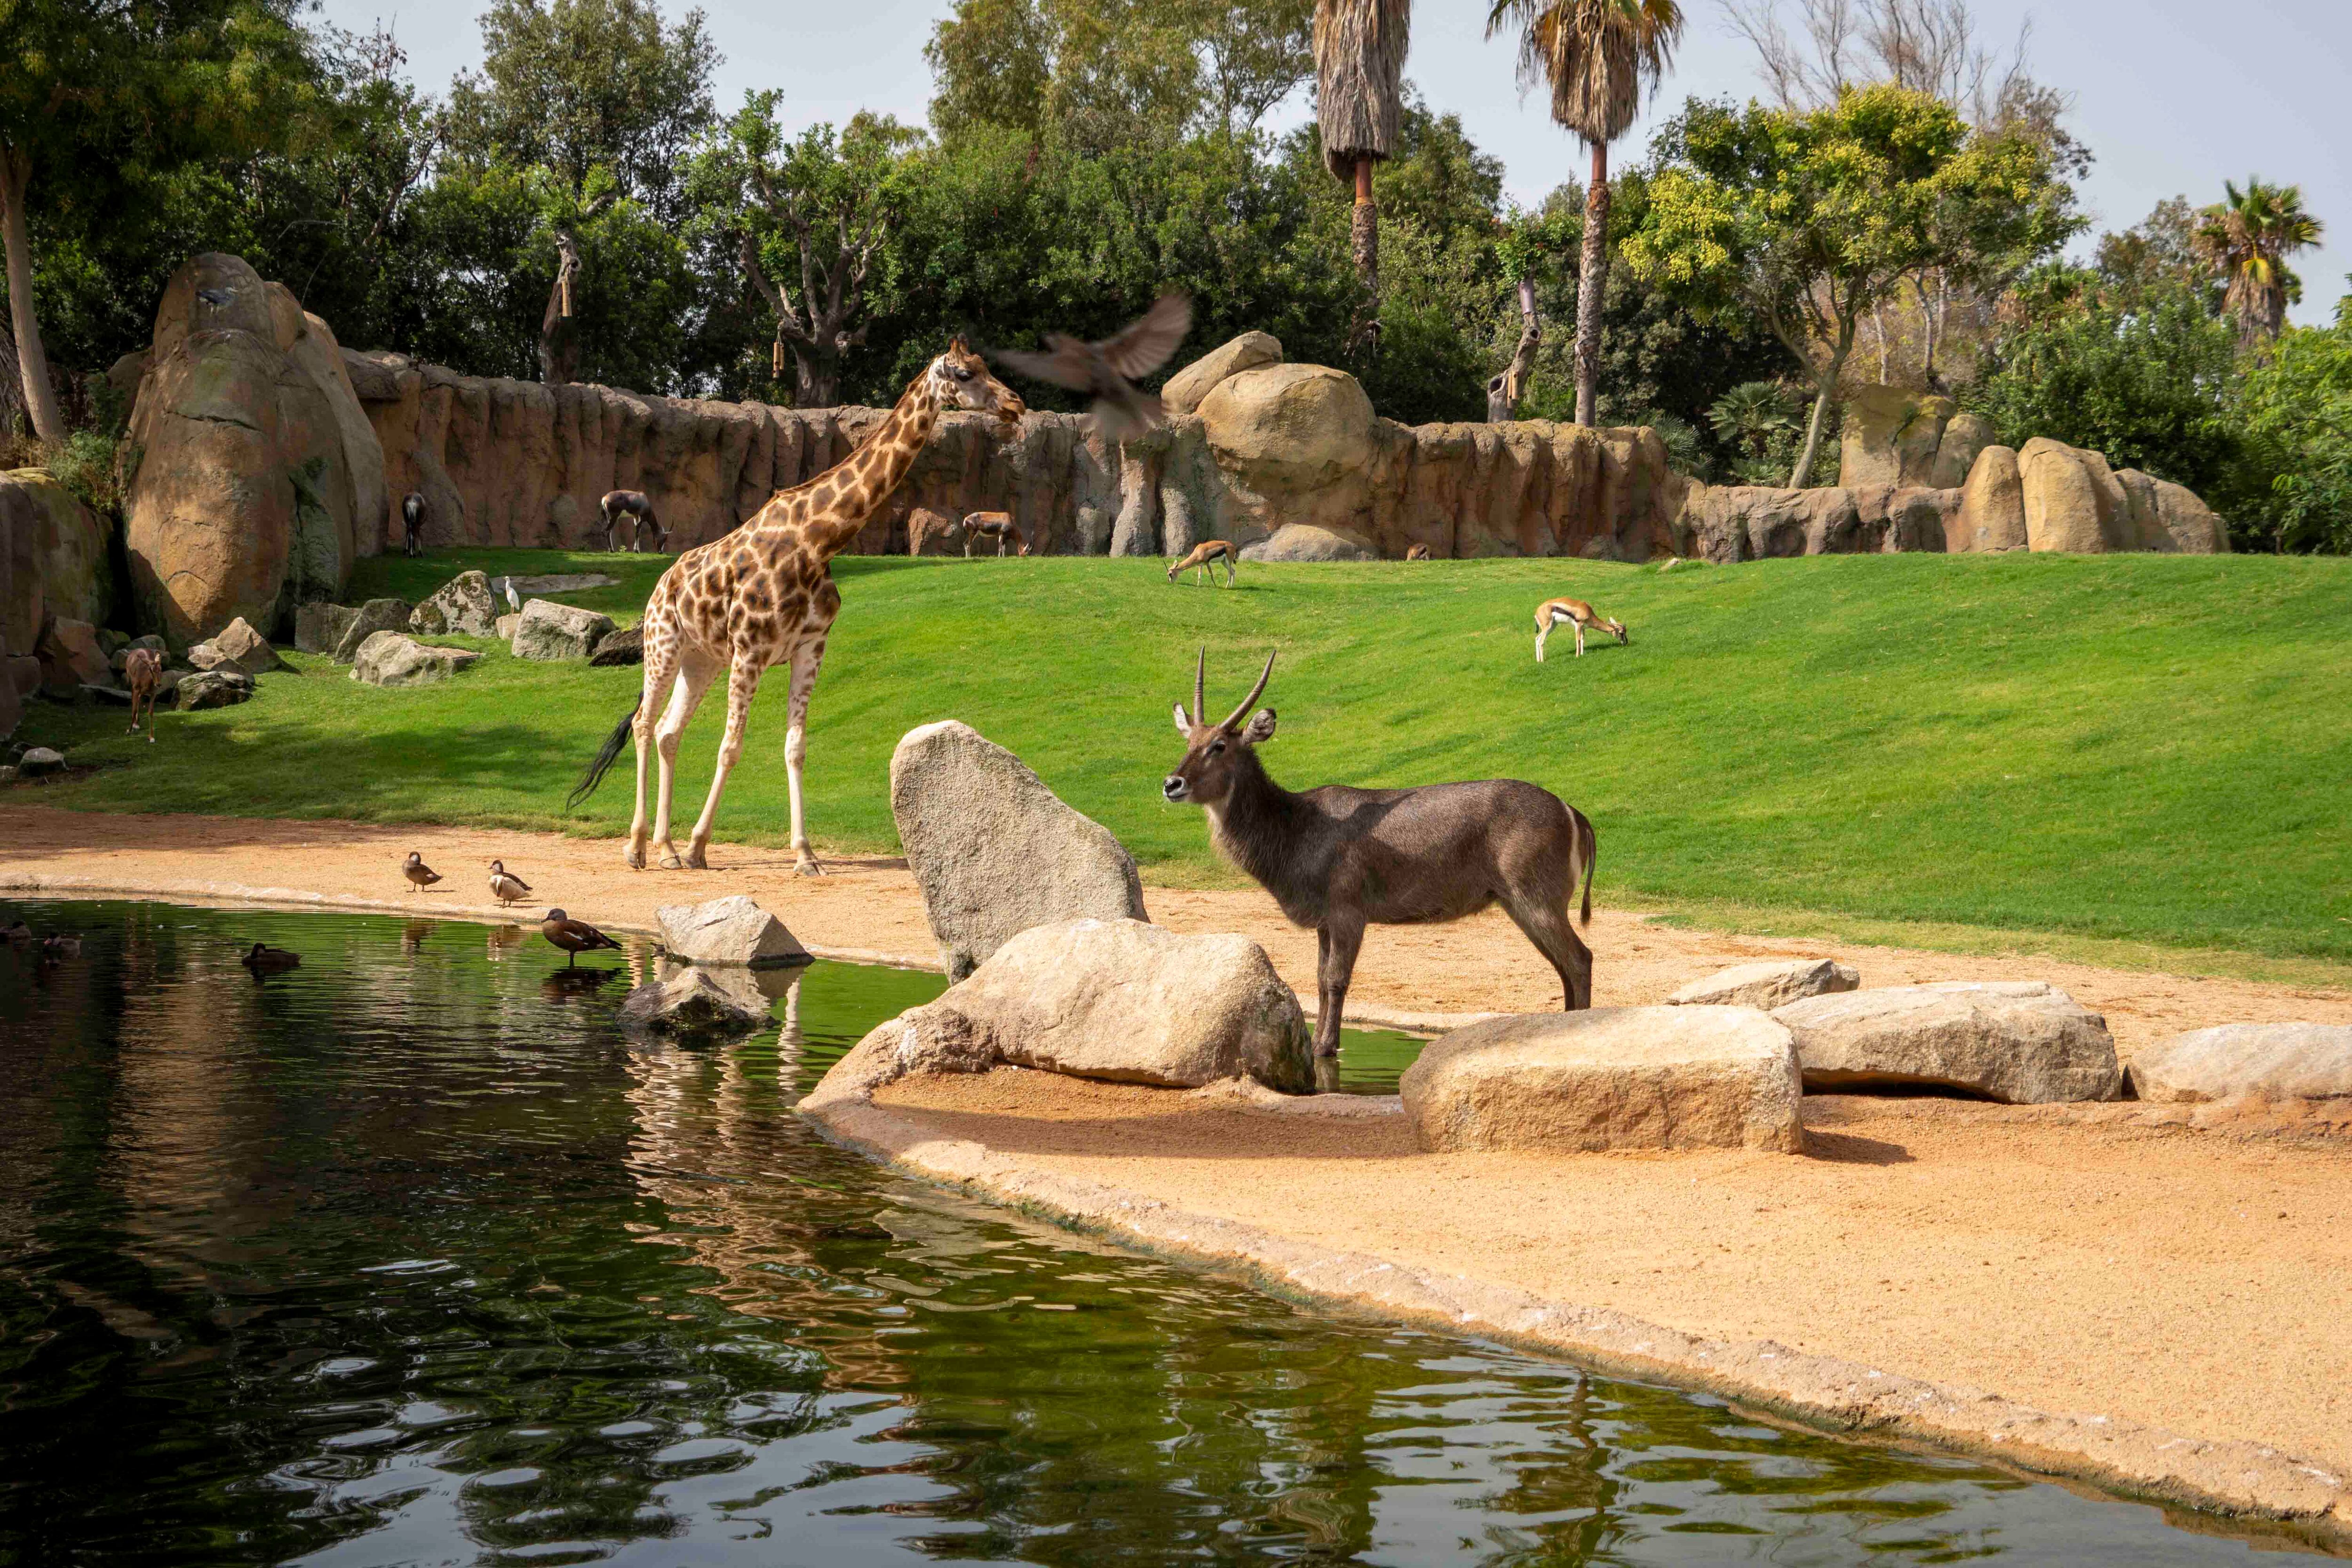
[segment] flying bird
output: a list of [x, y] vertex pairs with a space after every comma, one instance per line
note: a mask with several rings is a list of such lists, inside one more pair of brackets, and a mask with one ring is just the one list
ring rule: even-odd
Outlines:
[[197, 298], [216, 308], [226, 308], [236, 298], [234, 289], [209, 288], [201, 288], [194, 290]]
[[404, 863], [404, 874], [408, 881], [420, 889], [426, 888], [443, 879], [440, 874], [435, 872], [423, 863], [420, 852], [411, 851]]
[[1132, 439], [1165, 420], [1160, 396], [1132, 386], [1130, 381], [1150, 374], [1171, 357], [1190, 330], [1192, 311], [1189, 296], [1178, 292], [1161, 296], [1144, 315], [1110, 338], [1091, 344], [1061, 333], [1047, 333], [1047, 353], [999, 350], [992, 356], [1017, 374], [1092, 395], [1089, 416], [1097, 432], [1113, 444]]
[[282, 972], [299, 967], [300, 963], [299, 955], [288, 950], [271, 947], [257, 942], [239, 961], [257, 976], [264, 973]]
[[588, 922], [570, 919], [561, 908], [549, 910], [540, 927], [544, 939], [568, 954], [567, 968], [574, 964], [579, 952], [607, 949], [621, 951], [618, 943]]
[[530, 886], [521, 879], [507, 871], [500, 860], [495, 859], [488, 863], [490, 871], [489, 887], [495, 898], [503, 905], [509, 905], [520, 901], [532, 892]]

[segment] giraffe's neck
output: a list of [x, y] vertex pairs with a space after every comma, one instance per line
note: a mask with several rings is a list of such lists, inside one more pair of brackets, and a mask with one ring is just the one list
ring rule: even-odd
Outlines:
[[[929, 369], [913, 381], [884, 421], [862, 446], [827, 473], [811, 490], [812, 501], [799, 523], [799, 532], [825, 560], [849, 546], [863, 527], [901, 483], [931, 435], [941, 409]], [[814, 499], [829, 481], [834, 490], [829, 500], [820, 505]]]

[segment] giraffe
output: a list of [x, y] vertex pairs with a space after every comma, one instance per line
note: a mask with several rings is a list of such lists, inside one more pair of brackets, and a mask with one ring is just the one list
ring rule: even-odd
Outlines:
[[[625, 860], [634, 869], [646, 865], [649, 830], [646, 795], [649, 750], [658, 767], [650, 837], [659, 842], [662, 868], [703, 868], [714, 821], [730, 772], [740, 758], [749, 709], [764, 671], [780, 664], [791, 668], [785, 755], [792, 841], [799, 873], [822, 875], [805, 832], [802, 784], [808, 703], [840, 601], [827, 567], [903, 480], [946, 407], [992, 413], [1007, 429], [1016, 427], [1026, 407], [960, 336], [917, 376], [874, 434], [846, 458], [813, 480], [776, 494], [758, 513], [728, 536], [681, 553], [655, 587], [645, 612], [643, 682], [637, 704], [613, 731], [569, 802], [574, 805], [593, 792], [632, 734], [637, 757], [635, 806]], [[671, 841], [672, 793], [679, 736], [720, 670], [729, 673], [727, 719], [712, 784], [683, 858]]]

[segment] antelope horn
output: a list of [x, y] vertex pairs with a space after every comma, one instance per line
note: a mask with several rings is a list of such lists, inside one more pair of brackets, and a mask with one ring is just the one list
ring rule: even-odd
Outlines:
[[1254, 687], [1243, 701], [1222, 724], [1220, 728], [1229, 731], [1246, 716], [1264, 690], [1269, 679], [1276, 656], [1275, 652], [1270, 652], [1265, 668]]
[[1193, 705], [1192, 709], [1192, 723], [1197, 726], [1202, 723], [1204, 718], [1205, 692], [1205, 646], [1201, 649], [1196, 668], [1196, 678]]

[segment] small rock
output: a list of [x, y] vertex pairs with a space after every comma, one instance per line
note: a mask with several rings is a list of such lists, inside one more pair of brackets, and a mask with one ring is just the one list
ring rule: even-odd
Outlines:
[[1953, 982], [1814, 996], [1777, 1008], [1771, 1015], [1794, 1035], [1808, 1091], [1842, 1092], [1878, 1086], [1934, 1086], [1963, 1089], [2010, 1104], [2116, 1100], [2121, 1086], [2121, 1070], [2105, 1019], [2084, 1009], [2063, 992], [2040, 982]]
[[608, 616], [544, 599], [533, 599], [525, 605], [512, 639], [512, 650], [516, 657], [539, 660], [587, 659], [602, 639], [614, 629]]
[[38, 777], [62, 770], [65, 763], [64, 756], [53, 748], [36, 746], [26, 750], [18, 760], [17, 768], [23, 777]]
[[493, 635], [499, 613], [486, 574], [477, 569], [460, 573], [414, 610], [409, 620], [410, 630], [426, 636], [455, 635], [487, 637]]
[[619, 1007], [619, 1019], [625, 1027], [654, 1033], [677, 1035], [750, 1033], [765, 1026], [770, 1016], [698, 969], [689, 966], [666, 980], [652, 981], [633, 989]]
[[2127, 1070], [2137, 1099], [2153, 1101], [2200, 1102], [2243, 1099], [2317, 1100], [2352, 1098], [2352, 1026], [2289, 1023], [2227, 1025], [2176, 1035], [2139, 1053]]
[[593, 667], [635, 666], [643, 664], [643, 628], [641, 625], [614, 631], [601, 638], [588, 662]]
[[510, 643], [521, 619], [520, 612], [501, 615], [495, 624], [495, 635], [499, 640]]
[[1667, 998], [1668, 1005], [1741, 1005], [1766, 1011], [1811, 995], [1854, 991], [1860, 984], [1857, 970], [1827, 959], [1800, 959], [1785, 961], [1765, 961], [1732, 967], [1709, 977], [1689, 983]]
[[299, 652], [334, 655], [359, 612], [355, 608], [316, 600], [299, 606], [296, 613], [295, 645]]
[[1281, 363], [1284, 352], [1278, 340], [1265, 331], [1252, 331], [1244, 332], [1171, 374], [1162, 389], [1162, 402], [1171, 413], [1191, 414], [1214, 387], [1234, 374], [1265, 364]]
[[922, 891], [927, 917], [950, 980], [962, 980], [1015, 934], [1033, 927], [1082, 918], [1143, 921], [1146, 917], [1134, 860], [1108, 830], [1065, 804], [1016, 756], [959, 721], [945, 721], [909, 731], [895, 749], [890, 766], [891, 807], [901, 845]]
[[0, 786], [15, 783], [20, 775], [19, 766], [13, 765], [0, 765]]
[[1401, 1096], [1423, 1148], [1433, 1151], [1534, 1151], [1564, 1152], [1626, 1149], [1752, 1148], [1798, 1153], [1803, 1149], [1798, 1060], [1789, 1030], [1754, 1009], [1700, 1005], [1605, 1008], [1490, 1019], [1443, 1037], [1428, 1045], [1400, 1081]]
[[189, 649], [188, 661], [200, 670], [228, 668], [252, 677], [287, 668], [269, 643], [240, 616], [211, 639], [195, 644]]
[[358, 649], [352, 672], [352, 679], [382, 687], [404, 687], [436, 682], [466, 670], [482, 657], [477, 650], [426, 646], [397, 631], [384, 630], [372, 635]]
[[358, 608], [335, 648], [333, 656], [339, 662], [349, 664], [355, 662], [359, 649], [369, 637], [379, 632], [405, 630], [414, 609], [406, 601], [394, 598], [380, 598], [367, 601]]
[[102, 704], [129, 707], [133, 700], [131, 692], [110, 685], [84, 684], [80, 689], [84, 697]]
[[184, 711], [239, 704], [249, 700], [255, 690], [251, 678], [231, 669], [220, 668], [215, 670], [185, 674], [173, 683], [176, 707]]
[[695, 905], [662, 907], [656, 911], [665, 948], [674, 957], [696, 963], [736, 965], [767, 965], [805, 963], [812, 957], [779, 919], [764, 910], [747, 896], [735, 895]]

